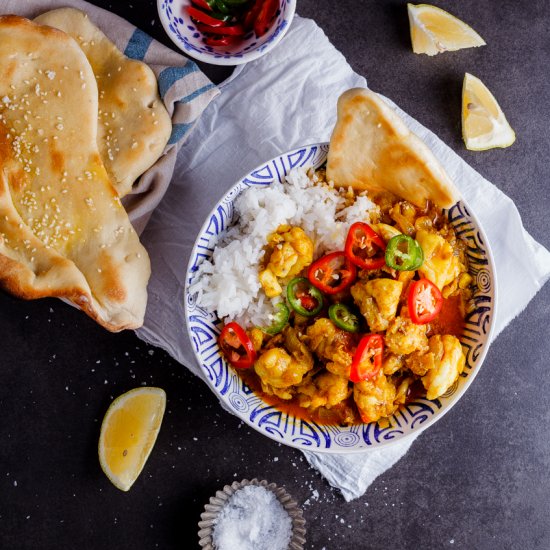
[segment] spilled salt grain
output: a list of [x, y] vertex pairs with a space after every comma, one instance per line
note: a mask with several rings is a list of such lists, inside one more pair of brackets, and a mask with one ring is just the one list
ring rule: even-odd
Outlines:
[[249, 485], [239, 490], [232, 495], [220, 513], [213, 531], [213, 537], [214, 547], [218, 550], [287, 550], [290, 541], [292, 526], [290, 517], [276, 497], [273, 492], [262, 487]]

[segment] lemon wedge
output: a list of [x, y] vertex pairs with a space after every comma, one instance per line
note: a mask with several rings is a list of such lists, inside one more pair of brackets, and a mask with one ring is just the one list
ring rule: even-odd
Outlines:
[[476, 77], [466, 72], [463, 84], [462, 97], [462, 134], [467, 149], [477, 151], [500, 147], [508, 147], [514, 143], [516, 136], [495, 98], [485, 85]]
[[102, 423], [98, 449], [101, 468], [112, 483], [119, 489], [123, 491], [128, 491], [141, 472], [148, 458], [156, 440], [160, 428], [166, 405], [166, 394], [162, 389], [153, 387], [141, 387], [129, 391], [116, 398], [108, 408]]
[[422, 53], [432, 56], [447, 51], [453, 51], [473, 47], [478, 47], [486, 44], [482, 37], [464, 22], [447, 12], [437, 7], [426, 4], [413, 5], [407, 3], [413, 52], [418, 54]]

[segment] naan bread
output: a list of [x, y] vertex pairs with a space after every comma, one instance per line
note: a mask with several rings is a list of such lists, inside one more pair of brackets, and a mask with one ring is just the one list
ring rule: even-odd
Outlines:
[[63, 297], [72, 301], [103, 326], [113, 331], [138, 327], [142, 324], [147, 298], [146, 287], [150, 272], [149, 258], [132, 226], [102, 163], [97, 146], [98, 90], [92, 69], [78, 43], [63, 32], [36, 24], [19, 16], [1, 16], [0, 21], [0, 284], [18, 296], [29, 299], [47, 296]]
[[99, 112], [98, 143], [100, 154], [106, 169], [120, 197], [127, 194], [138, 177], [155, 163], [162, 154], [171, 133], [171, 120], [159, 96], [157, 83], [154, 73], [146, 64], [127, 58], [116, 47], [90, 20], [87, 14], [74, 8], [62, 8], [44, 13], [35, 19], [37, 23], [54, 27], [67, 33], [78, 42], [91, 65], [98, 83], [99, 95]]
[[367, 89], [357, 88], [346, 91], [339, 97], [337, 122], [331, 138], [327, 163], [327, 178], [333, 181], [337, 186], [352, 187], [356, 190], [381, 191], [388, 191], [420, 207], [424, 207], [428, 199], [443, 208], [448, 208], [458, 201], [459, 194], [453, 183], [428, 147], [414, 134], [410, 131], [402, 120], [384, 101], [379, 95]]

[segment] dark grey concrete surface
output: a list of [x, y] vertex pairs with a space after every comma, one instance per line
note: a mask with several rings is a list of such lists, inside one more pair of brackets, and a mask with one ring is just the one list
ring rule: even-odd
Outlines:
[[[361, 499], [348, 503], [306, 464], [299, 451], [279, 445], [257, 434], [223, 411], [208, 388], [162, 352], [145, 346], [132, 334], [109, 334], [73, 309], [53, 299], [26, 303], [0, 292], [0, 374], [0, 549], [110, 548], [184, 549], [197, 547], [196, 525], [203, 505], [219, 487], [236, 479], [259, 477], [281, 484], [303, 505], [308, 528], [307, 549], [539, 549], [550, 549], [550, 390], [549, 357], [550, 285], [546, 285], [518, 318], [496, 339], [475, 382], [452, 411], [422, 435], [399, 463], [376, 480]], [[489, 46], [430, 58], [411, 54], [405, 1], [298, 0], [299, 14], [315, 19], [357, 72], [366, 76], [371, 87], [387, 95], [442, 138], [482, 174], [515, 200], [527, 229], [549, 249], [550, 173], [550, 3], [545, 0], [441, 1], [437, 4], [472, 24]], [[164, 387], [168, 394], [168, 408], [159, 439], [140, 479], [127, 495], [112, 487], [99, 468], [95, 452], [101, 419], [112, 397], [143, 383]], [[465, 70], [479, 76], [496, 95], [519, 138], [510, 149], [475, 153], [466, 151], [460, 139], [460, 89]], [[95, 1], [116, 12], [167, 44], [152, 0], [134, 0], [126, 3]], [[206, 72], [218, 81], [228, 70], [209, 67]], [[521, 262], [521, 251], [511, 251]]]

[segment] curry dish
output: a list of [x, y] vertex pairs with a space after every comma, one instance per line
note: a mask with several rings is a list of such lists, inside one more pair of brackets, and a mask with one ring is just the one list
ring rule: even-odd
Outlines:
[[[282, 298], [269, 327], [241, 327], [235, 323], [226, 324], [220, 336], [220, 348], [245, 382], [267, 402], [304, 419], [325, 424], [349, 424], [378, 421], [383, 426], [399, 407], [416, 398], [436, 399], [445, 393], [455, 382], [464, 368], [465, 358], [459, 339], [467, 312], [473, 307], [471, 283], [464, 243], [458, 238], [441, 209], [428, 202], [422, 209], [387, 192], [368, 196], [377, 206], [368, 223], [359, 220], [352, 225], [341, 251], [335, 251], [313, 261], [314, 243], [301, 227], [283, 225], [269, 236], [258, 276], [267, 298]], [[317, 173], [321, 185], [325, 185], [323, 171]], [[356, 198], [351, 188], [348, 192], [350, 201]]]

